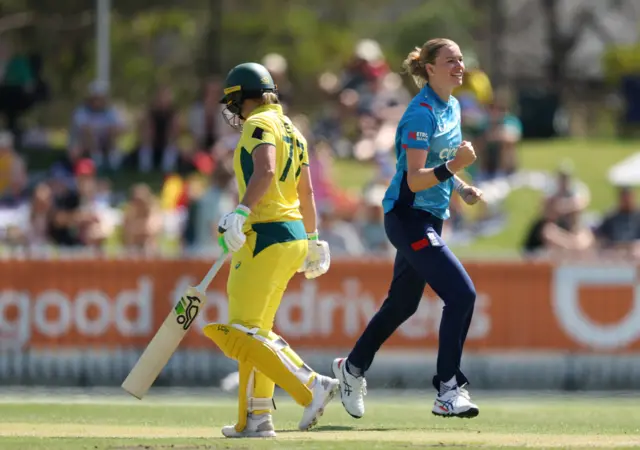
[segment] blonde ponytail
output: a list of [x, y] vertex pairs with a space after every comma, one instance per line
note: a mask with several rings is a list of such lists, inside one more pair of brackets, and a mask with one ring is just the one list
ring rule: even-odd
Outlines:
[[422, 64], [420, 56], [421, 56], [421, 50], [418, 46], [414, 50], [409, 53], [407, 57], [403, 62], [402, 66], [406, 73], [411, 75], [417, 87], [421, 89], [424, 85], [428, 83], [428, 75], [426, 71], [426, 67]]
[[434, 64], [441, 48], [450, 45], [456, 45], [455, 42], [445, 38], [436, 38], [428, 41], [421, 48], [417, 47], [409, 53], [407, 57], [403, 62], [402, 66], [407, 74], [411, 75], [417, 87], [421, 89], [429, 82], [429, 76], [427, 70], [427, 64]]

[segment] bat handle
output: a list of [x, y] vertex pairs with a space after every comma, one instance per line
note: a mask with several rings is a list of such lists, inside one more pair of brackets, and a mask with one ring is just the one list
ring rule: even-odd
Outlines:
[[224, 252], [220, 258], [214, 263], [200, 283], [196, 289], [200, 292], [206, 292], [210, 284], [224, 263], [227, 257], [227, 252]]

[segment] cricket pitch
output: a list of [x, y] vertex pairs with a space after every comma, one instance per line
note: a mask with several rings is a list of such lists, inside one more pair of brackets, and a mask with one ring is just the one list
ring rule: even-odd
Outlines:
[[20, 402], [5, 398], [0, 404], [0, 449], [68, 450], [73, 449], [177, 449], [346, 449], [469, 448], [640, 448], [640, 412], [635, 400], [627, 396], [613, 399], [577, 396], [543, 397], [526, 396], [502, 398], [494, 394], [476, 397], [482, 412], [478, 418], [469, 420], [436, 418], [432, 416], [430, 393], [413, 393], [409, 395], [369, 395], [366, 416], [359, 420], [352, 419], [342, 408], [339, 399], [330, 404], [318, 427], [311, 432], [298, 432], [295, 427], [302, 411], [300, 407], [282, 397], [278, 399], [274, 416], [278, 437], [274, 439], [246, 440], [231, 440], [223, 438], [220, 433], [221, 426], [232, 423], [236, 413], [235, 401], [227, 396], [181, 396], [179, 400], [151, 394], [143, 401], [132, 400], [123, 395], [83, 397], [82, 402], [62, 396]]

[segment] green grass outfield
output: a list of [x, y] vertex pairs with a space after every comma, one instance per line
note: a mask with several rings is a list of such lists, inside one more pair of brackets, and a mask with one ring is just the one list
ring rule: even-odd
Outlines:
[[254, 440], [227, 440], [220, 435], [220, 427], [232, 421], [236, 413], [235, 401], [228, 395], [219, 397], [213, 391], [198, 395], [186, 394], [182, 397], [160, 397], [152, 392], [144, 401], [130, 400], [122, 394], [86, 398], [80, 401], [62, 397], [23, 398], [3, 396], [0, 405], [0, 449], [42, 450], [110, 449], [319, 449], [371, 450], [375, 449], [468, 448], [640, 448], [640, 410], [634, 397], [622, 395], [613, 398], [578, 396], [542, 396], [534, 394], [518, 397], [478, 394], [476, 399], [481, 407], [480, 417], [470, 420], [437, 418], [431, 415], [432, 393], [405, 392], [396, 394], [371, 392], [368, 397], [366, 416], [359, 420], [352, 419], [343, 409], [338, 399], [330, 404], [317, 429], [309, 432], [297, 432], [296, 427], [302, 409], [286, 398], [278, 399], [275, 418], [278, 435], [276, 439]]

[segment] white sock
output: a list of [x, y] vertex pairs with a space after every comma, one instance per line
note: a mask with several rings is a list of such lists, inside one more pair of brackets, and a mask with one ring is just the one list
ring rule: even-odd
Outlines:
[[448, 381], [446, 382], [441, 381], [440, 386], [440, 390], [439, 395], [443, 395], [447, 392], [452, 389], [457, 385], [457, 381], [455, 375]]
[[363, 375], [361, 369], [353, 365], [347, 360], [345, 361], [346, 367], [346, 371], [355, 377], [360, 377]]

